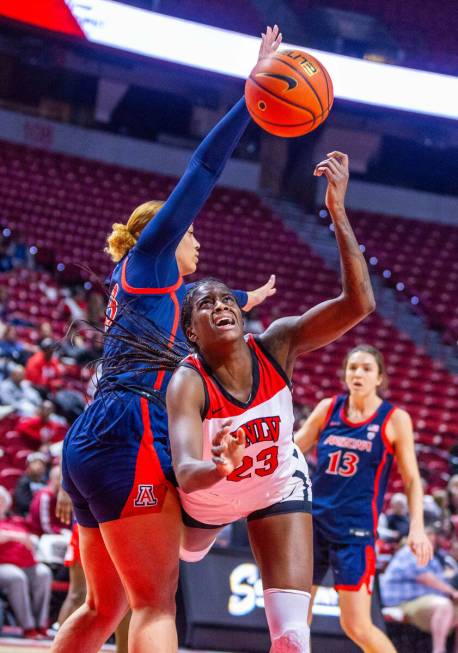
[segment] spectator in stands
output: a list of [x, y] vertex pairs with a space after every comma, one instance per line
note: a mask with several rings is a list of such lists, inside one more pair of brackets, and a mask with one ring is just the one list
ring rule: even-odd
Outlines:
[[[458, 475], [458, 444], [454, 444], [450, 449], [450, 471], [451, 475]], [[0, 320], [1, 318], [1, 312], [0, 314]]]
[[458, 474], [454, 474], [449, 480], [447, 485], [448, 499], [448, 508], [449, 512], [452, 517], [458, 516]]
[[84, 291], [82, 288], [78, 288], [71, 290], [66, 288], [61, 291], [64, 296], [63, 307], [64, 316], [71, 321], [79, 322], [87, 319], [87, 303]]
[[448, 504], [448, 493], [446, 488], [435, 488], [432, 493], [432, 497], [437, 507], [439, 516], [437, 521], [441, 522], [441, 528], [442, 536], [449, 538], [452, 536], [453, 528], [452, 522], [450, 516]]
[[58, 359], [54, 353], [56, 349], [56, 344], [51, 338], [46, 338], [40, 342], [40, 350], [33, 355], [28, 361], [26, 365], [26, 378], [32, 382], [37, 388], [46, 397], [61, 388], [63, 377], [63, 369]]
[[18, 479], [14, 492], [14, 511], [18, 514], [24, 516], [28, 514], [32, 500], [37, 491], [38, 491], [47, 485], [47, 459], [46, 455], [39, 452], [33, 452], [27, 458], [27, 466], [24, 475]]
[[0, 286], [0, 321], [6, 321], [7, 317], [8, 292], [8, 291], [5, 285], [1, 285], [3, 286]]
[[29, 524], [32, 531], [37, 535], [50, 534], [59, 534], [64, 530], [68, 530], [68, 526], [56, 516], [56, 512], [57, 496], [60, 488], [61, 480], [61, 475], [60, 466], [55, 465], [51, 470], [48, 485], [37, 491], [33, 499], [30, 507], [29, 520]]
[[30, 256], [29, 250], [26, 244], [23, 240], [20, 234], [16, 229], [14, 235], [8, 239], [6, 252], [11, 261], [12, 268], [33, 268], [33, 257]]
[[455, 532], [451, 540], [446, 540], [448, 547], [446, 548], [438, 548], [436, 554], [444, 569], [444, 574], [447, 581], [458, 591], [458, 537]]
[[443, 518], [443, 516], [441, 508], [436, 502], [431, 494], [425, 494], [423, 498], [423, 504], [424, 514], [426, 519], [429, 523], [441, 521]]
[[49, 322], [42, 322], [39, 326], [37, 332], [37, 342], [40, 343], [47, 338], [52, 340], [54, 339], [54, 335], [51, 323]]
[[35, 415], [42, 403], [42, 398], [31, 382], [25, 379], [25, 368], [21, 365], [15, 365], [10, 371], [10, 375], [0, 383], [0, 403], [7, 405], [12, 406], [17, 413], [22, 416], [28, 416]]
[[7, 325], [2, 338], [0, 341], [0, 359], [5, 359], [6, 362], [12, 362], [18, 364], [24, 364], [28, 357], [27, 349], [18, 340], [16, 328], [12, 325]]
[[106, 301], [106, 297], [101, 293], [96, 291], [92, 291], [89, 296], [88, 300], [87, 309], [87, 318], [89, 323], [94, 326], [99, 327], [103, 324], [105, 319]]
[[[401, 608], [407, 622], [418, 627], [420, 630], [431, 633], [433, 646], [432, 653], [446, 653], [446, 645], [448, 634], [455, 628], [455, 653], [458, 651], [458, 611], [455, 604], [458, 600], [458, 592], [446, 579], [443, 568], [436, 554], [426, 566], [420, 566], [408, 546], [404, 546], [394, 555], [385, 572], [380, 578], [382, 601], [385, 606], [395, 606]], [[437, 532], [434, 524], [425, 528], [427, 534], [435, 550], [437, 543]]]
[[20, 419], [16, 427], [17, 430], [20, 434], [33, 441], [30, 445], [44, 444], [61, 441], [65, 436], [67, 429], [67, 423], [61, 418], [57, 417], [54, 413], [54, 405], [50, 400], [45, 400], [39, 407], [36, 415], [28, 417], [24, 417]]
[[61, 360], [67, 364], [82, 363], [86, 362], [86, 356], [87, 346], [84, 338], [79, 331], [79, 327], [76, 323], [72, 323], [69, 328], [64, 341], [60, 344], [60, 354]]
[[48, 622], [52, 577], [51, 571], [46, 565], [37, 562], [34, 556], [34, 549], [33, 540], [25, 525], [17, 522], [12, 518], [6, 516], [11, 504], [11, 498], [6, 488], [0, 485], [0, 589], [7, 597], [19, 625], [23, 628], [25, 637], [32, 639], [43, 639], [46, 635], [46, 630]]
[[391, 497], [389, 510], [387, 514], [387, 528], [397, 534], [395, 536], [397, 541], [409, 534], [409, 527], [408, 504], [406, 495], [402, 493], [396, 493]]

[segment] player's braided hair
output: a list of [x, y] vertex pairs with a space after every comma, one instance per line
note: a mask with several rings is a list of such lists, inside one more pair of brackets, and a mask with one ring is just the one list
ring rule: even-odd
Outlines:
[[[162, 329], [151, 319], [135, 310], [133, 301], [118, 305], [117, 319], [107, 331], [90, 325], [95, 330], [102, 334], [105, 341], [110, 341], [120, 345], [110, 348], [109, 353], [104, 352], [102, 356], [95, 362], [98, 368], [102, 370], [103, 374], [97, 384], [98, 390], [102, 392], [114, 382], [115, 386], [123, 387], [116, 379], [120, 374], [129, 372], [135, 383], [136, 378], [140, 382], [143, 375], [150, 372], [160, 371], [173, 372], [181, 362], [191, 351], [190, 344], [196, 349], [195, 344], [173, 339], [169, 333]], [[193, 284], [185, 296], [181, 313], [181, 324], [185, 336], [191, 323], [195, 294], [206, 283], [213, 282], [225, 286], [221, 281], [215, 278], [205, 278]], [[131, 380], [128, 386], [132, 386]], [[118, 319], [122, 316], [123, 320]]]
[[183, 342], [174, 340], [169, 333], [159, 327], [148, 317], [138, 313], [129, 304], [121, 305], [118, 310], [118, 318], [122, 315], [126, 318], [123, 322], [117, 319], [110, 329], [103, 333], [104, 339], [114, 341], [121, 346], [113, 348], [112, 353], [102, 355], [98, 362], [103, 368], [103, 376], [108, 377], [129, 371], [139, 378], [146, 373], [156, 371], [168, 371], [173, 372], [184, 358], [190, 353], [189, 347]]

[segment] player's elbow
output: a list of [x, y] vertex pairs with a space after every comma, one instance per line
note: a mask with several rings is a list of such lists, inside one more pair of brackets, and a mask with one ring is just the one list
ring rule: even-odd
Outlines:
[[372, 294], [371, 297], [367, 298], [364, 303], [364, 304], [361, 308], [362, 319], [366, 317], [375, 311], [376, 307], [376, 303], [375, 298]]
[[175, 474], [179, 489], [184, 493], [187, 494], [191, 493], [195, 488], [193, 488], [192, 479], [188, 469], [184, 466], [179, 466], [175, 468]]
[[372, 292], [370, 292], [353, 299], [352, 303], [352, 309], [353, 313], [359, 322], [375, 311], [376, 307], [376, 303], [375, 298]]
[[360, 322], [373, 312], [376, 310], [376, 302], [373, 293], [371, 292], [356, 296], [343, 294], [341, 297], [342, 302], [341, 306], [354, 324]]
[[365, 295], [365, 299], [366, 315], [370, 314], [376, 310], [376, 302], [372, 287], [370, 287], [370, 291]]

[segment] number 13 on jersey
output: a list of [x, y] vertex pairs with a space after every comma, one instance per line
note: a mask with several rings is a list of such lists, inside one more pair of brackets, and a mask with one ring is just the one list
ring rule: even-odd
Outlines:
[[352, 477], [357, 471], [359, 460], [359, 456], [355, 453], [346, 451], [346, 453], [340, 450], [332, 453], [328, 454], [329, 460], [328, 468], [326, 469], [326, 473], [334, 475], [339, 475], [345, 477]]

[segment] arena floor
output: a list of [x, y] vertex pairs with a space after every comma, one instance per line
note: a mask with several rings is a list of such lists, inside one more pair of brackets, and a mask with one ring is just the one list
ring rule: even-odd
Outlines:
[[[35, 641], [30, 641], [14, 638], [0, 638], [0, 653], [48, 653], [52, 642], [51, 641], [47, 642]], [[101, 649], [101, 653], [115, 652], [115, 647], [111, 645], [107, 645]]]
[[[51, 641], [47, 642], [29, 641], [16, 638], [0, 638], [0, 653], [47, 653], [49, 650], [51, 645]], [[115, 647], [112, 645], [107, 645], [102, 648], [100, 653], [111, 653], [115, 651]], [[187, 653], [188, 649], [180, 649], [178, 653]], [[208, 653], [210, 652], [192, 650], [194, 651], [191, 653]]]

